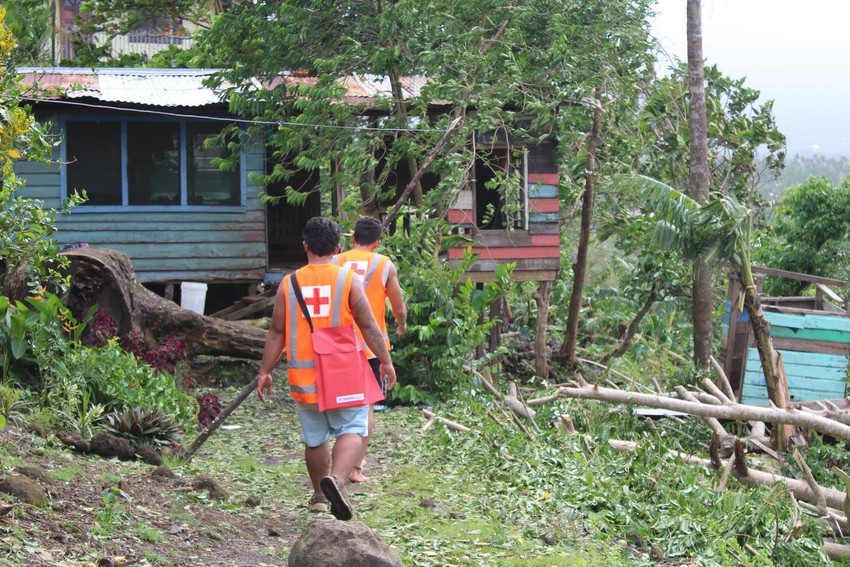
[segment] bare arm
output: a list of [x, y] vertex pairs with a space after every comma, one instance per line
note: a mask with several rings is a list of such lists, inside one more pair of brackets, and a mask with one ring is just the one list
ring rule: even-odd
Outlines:
[[390, 260], [390, 266], [386, 289], [387, 295], [390, 301], [394, 317], [397, 325], [396, 334], [403, 335], [407, 329], [407, 321], [406, 323], [407, 311], [406, 306], [404, 302], [401, 288], [398, 279], [397, 270]]
[[271, 372], [279, 360], [284, 348], [285, 332], [284, 318], [285, 314], [285, 305], [282, 283], [278, 289], [270, 327], [264, 347], [263, 356], [258, 376], [257, 390], [259, 399], [265, 402], [265, 394], [272, 394], [272, 381]]
[[396, 381], [396, 375], [389, 352], [384, 341], [383, 334], [376, 321], [363, 288], [361, 280], [355, 277], [352, 283], [349, 299], [355, 321], [362, 334], [364, 339], [368, 346], [375, 354], [381, 363], [380, 368], [380, 374], [387, 377], [388, 381], [387, 385], [388, 389], [392, 389]]

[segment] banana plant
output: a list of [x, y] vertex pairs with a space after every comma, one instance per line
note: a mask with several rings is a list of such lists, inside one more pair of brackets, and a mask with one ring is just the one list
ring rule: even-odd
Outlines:
[[[616, 178], [614, 183], [627, 191], [635, 192], [640, 196], [644, 211], [656, 220], [651, 244], [659, 249], [676, 251], [690, 261], [702, 256], [709, 262], [729, 262], [740, 278], [743, 288], [741, 300], [750, 320], [767, 387], [769, 400], [778, 407], [789, 407], [790, 401], [783, 371], [769, 333], [769, 324], [766, 319], [757, 293], [752, 271], [751, 256], [753, 213], [733, 196], [714, 193], [702, 204], [662, 182], [641, 175], [629, 175]], [[774, 430], [774, 445], [782, 451], [785, 447], [785, 430], [777, 426]]]

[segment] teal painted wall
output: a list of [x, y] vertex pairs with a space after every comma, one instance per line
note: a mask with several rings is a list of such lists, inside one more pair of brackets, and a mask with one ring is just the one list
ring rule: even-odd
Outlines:
[[[780, 350], [792, 401], [807, 401], [842, 398], [845, 394], [850, 359], [846, 355]], [[771, 335], [775, 337], [787, 337], [850, 344], [850, 318], [831, 315], [809, 314], [796, 314], [765, 312], [765, 316], [771, 325]], [[741, 401], [746, 404], [768, 404], [766, 385], [756, 347], [750, 347], [747, 352], [747, 359]]]
[[[84, 207], [78, 207], [66, 215], [57, 215], [58, 241], [61, 245], [85, 242], [92, 246], [116, 249], [129, 255], [140, 282], [174, 282], [185, 281], [218, 282], [262, 281], [266, 270], [267, 260], [265, 206], [257, 197], [262, 188], [250, 182], [251, 173], [263, 173], [263, 149], [259, 148], [243, 157], [248, 177], [244, 207], [229, 207], [227, 211], [216, 211], [213, 207], [200, 211], [167, 211], [129, 210], [125, 212], [86, 212]], [[46, 207], [59, 208], [61, 198], [60, 167], [57, 163], [47, 165], [30, 162], [15, 163], [15, 172], [27, 183], [18, 195], [43, 200]]]

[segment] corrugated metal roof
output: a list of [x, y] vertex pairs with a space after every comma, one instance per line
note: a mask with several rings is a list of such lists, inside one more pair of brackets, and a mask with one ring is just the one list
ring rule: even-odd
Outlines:
[[[215, 91], [203, 85], [203, 81], [219, 70], [213, 69], [80, 68], [48, 68], [23, 67], [16, 69], [26, 84], [62, 90], [67, 98], [93, 98], [106, 102], [171, 107], [175, 106], [186, 107], [204, 106], [223, 102]], [[391, 88], [388, 78], [367, 75], [346, 77], [339, 81], [347, 89], [346, 102], [371, 105], [376, 97], [391, 97]], [[314, 84], [315, 78], [283, 73], [271, 81], [252, 81], [257, 86], [264, 85], [270, 89], [282, 82], [290, 84]], [[419, 95], [426, 79], [419, 77], [403, 77], [402, 90], [405, 98]], [[50, 98], [62, 98], [54, 93]]]
[[93, 98], [106, 102], [135, 104], [170, 107], [192, 107], [205, 106], [222, 102], [220, 96], [213, 90], [203, 85], [203, 81], [217, 71], [212, 69], [186, 69], [96, 68], [17, 68], [25, 83], [46, 88], [61, 88], [67, 98]]

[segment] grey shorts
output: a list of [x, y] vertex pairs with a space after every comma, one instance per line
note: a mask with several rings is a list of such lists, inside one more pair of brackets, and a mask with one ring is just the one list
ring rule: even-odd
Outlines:
[[321, 445], [327, 441], [331, 435], [338, 437], [344, 434], [356, 434], [362, 437], [368, 437], [368, 422], [369, 406], [360, 406], [320, 412], [317, 405], [298, 403], [296, 405], [300, 420], [302, 441], [309, 447], [313, 448]]

